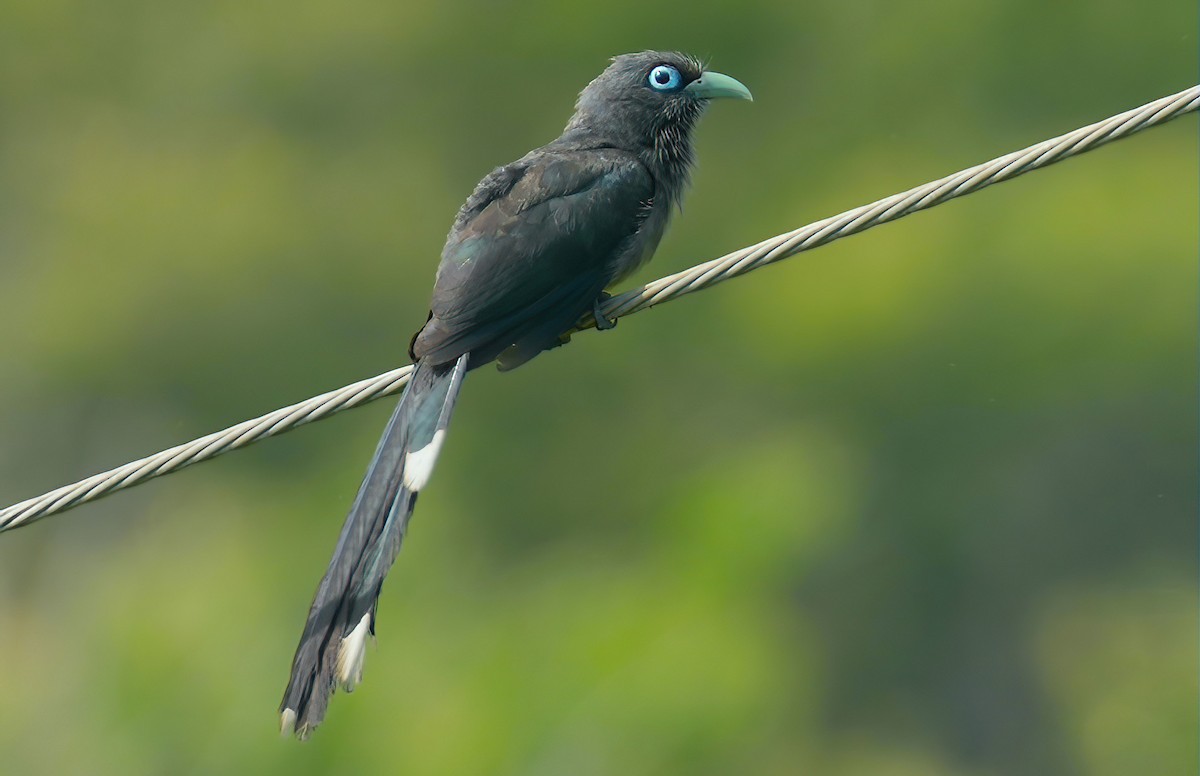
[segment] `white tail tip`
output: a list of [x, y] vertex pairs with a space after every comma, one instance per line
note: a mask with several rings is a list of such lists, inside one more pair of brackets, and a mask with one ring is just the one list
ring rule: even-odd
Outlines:
[[404, 460], [402, 477], [405, 487], [414, 492], [419, 492], [427, 483], [431, 475], [444, 440], [445, 434], [444, 430], [437, 430], [428, 445], [421, 448], [407, 453]]
[[361, 619], [349, 635], [341, 639], [338, 650], [335, 669], [337, 681], [346, 692], [352, 692], [361, 681], [367, 640], [370, 631], [371, 615], [369, 611]]
[[280, 732], [283, 737], [290, 737], [295, 731], [295, 724], [297, 717], [295, 709], [287, 708], [281, 713], [281, 723]]

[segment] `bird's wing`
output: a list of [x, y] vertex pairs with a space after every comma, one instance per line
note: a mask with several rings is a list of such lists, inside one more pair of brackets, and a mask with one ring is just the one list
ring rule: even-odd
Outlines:
[[646, 168], [630, 155], [609, 148], [585, 151], [539, 151], [486, 177], [462, 209], [444, 249], [431, 304], [431, 319], [413, 341], [414, 355], [443, 363], [471, 350], [475, 367], [535, 330], [558, 329], [544, 336], [555, 337], [571, 326], [612, 279], [616, 260], [631, 245], [653, 202], [654, 182]]

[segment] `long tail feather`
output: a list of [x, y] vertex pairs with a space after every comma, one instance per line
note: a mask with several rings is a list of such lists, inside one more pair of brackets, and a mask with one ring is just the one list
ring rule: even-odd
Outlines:
[[318, 587], [293, 662], [290, 678], [280, 707], [282, 732], [305, 738], [323, 720], [330, 697], [338, 685], [349, 693], [361, 680], [366, 643], [374, 631], [375, 611], [381, 586], [400, 549], [418, 494], [429, 480], [467, 369], [468, 353], [452, 363], [437, 366], [419, 362], [407, 388], [390, 419], [345, 522], [330, 564]]

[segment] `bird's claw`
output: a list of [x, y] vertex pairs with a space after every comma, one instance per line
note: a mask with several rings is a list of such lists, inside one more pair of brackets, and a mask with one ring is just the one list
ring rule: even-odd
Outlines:
[[598, 297], [593, 302], [593, 307], [592, 311], [595, 322], [596, 329], [602, 331], [610, 330], [616, 327], [617, 323], [617, 319], [609, 319], [601, 312], [600, 307], [603, 302], [611, 298], [611, 295], [602, 291]]

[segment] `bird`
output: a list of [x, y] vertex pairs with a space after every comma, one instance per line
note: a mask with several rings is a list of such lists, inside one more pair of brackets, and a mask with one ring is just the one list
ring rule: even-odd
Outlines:
[[692, 131], [711, 99], [753, 99], [749, 89], [733, 77], [707, 69], [697, 57], [678, 52], [644, 51], [618, 56], [579, 93], [573, 114], [559, 137], [486, 175], [461, 207], [450, 230], [437, 269], [427, 321], [411, 339], [409, 354], [415, 363], [410, 380], [385, 429], [345, 521], [330, 562], [312, 601], [279, 710], [282, 734], [305, 738], [322, 722], [335, 689], [351, 692], [361, 682], [367, 640], [373, 636], [381, 587], [400, 550], [418, 495], [427, 485], [442, 446], [466, 373], [494, 361], [505, 372], [566, 341], [573, 326], [591, 313], [599, 330], [616, 326], [600, 312], [608, 290], [651, 258], [688, 184], [694, 157]]

